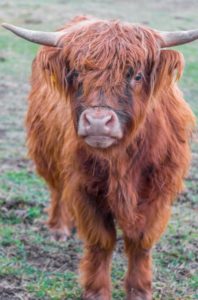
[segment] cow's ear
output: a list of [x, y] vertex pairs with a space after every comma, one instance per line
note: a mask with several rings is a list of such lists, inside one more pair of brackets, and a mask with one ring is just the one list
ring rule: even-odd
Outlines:
[[155, 78], [155, 83], [154, 92], [155, 94], [161, 90], [161, 89], [166, 90], [180, 78], [182, 74], [184, 66], [184, 60], [183, 56], [180, 52], [173, 50], [161, 50], [160, 53], [159, 61], [156, 69]]
[[42, 47], [37, 56], [36, 60], [41, 72], [43, 77], [47, 83], [49, 87], [50, 87], [54, 90], [58, 90], [57, 89], [61, 91], [64, 87], [65, 79], [66, 74], [65, 73], [66, 68], [65, 61], [61, 60], [60, 53], [60, 49], [57, 49], [53, 47], [49, 47], [45, 46], [43, 47]]

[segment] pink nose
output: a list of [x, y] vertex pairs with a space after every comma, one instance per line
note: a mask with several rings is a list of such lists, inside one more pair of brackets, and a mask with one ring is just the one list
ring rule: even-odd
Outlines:
[[114, 124], [113, 125], [114, 121], [113, 114], [110, 113], [106, 114], [95, 114], [88, 112], [84, 114], [84, 126], [85, 126], [87, 131], [90, 132], [94, 131], [96, 133], [100, 131], [104, 133], [109, 133], [111, 128]]
[[116, 114], [113, 110], [102, 108], [87, 108], [81, 115], [79, 120], [78, 133], [81, 136], [85, 136], [89, 135], [96, 136], [110, 136], [114, 137], [121, 138], [122, 134], [121, 127], [119, 120]]

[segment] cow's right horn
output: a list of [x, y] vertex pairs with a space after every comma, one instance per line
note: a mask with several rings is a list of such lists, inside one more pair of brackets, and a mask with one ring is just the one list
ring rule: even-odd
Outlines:
[[182, 31], [168, 32], [159, 31], [159, 32], [163, 39], [162, 45], [162, 48], [169, 47], [186, 44], [198, 39], [198, 30], [190, 30], [186, 31]]
[[2, 26], [3, 27], [12, 32], [18, 36], [31, 42], [43, 45], [56, 47], [57, 46], [61, 47], [61, 43], [60, 45], [59, 42], [60, 38], [66, 33], [64, 31], [54, 32], [50, 32], [34, 31], [30, 30], [15, 26], [11, 24], [3, 23]]

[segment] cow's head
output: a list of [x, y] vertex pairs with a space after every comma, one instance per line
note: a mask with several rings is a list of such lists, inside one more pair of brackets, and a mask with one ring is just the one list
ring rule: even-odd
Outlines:
[[114, 21], [107, 21], [80, 17], [75, 19], [60, 31], [53, 33], [37, 32], [25, 30], [11, 25], [3, 25], [8, 29], [28, 40], [47, 46], [42, 48], [38, 56], [37, 62], [42, 70], [45, 69], [49, 77], [56, 83], [56, 87], [70, 99], [73, 120], [77, 135], [89, 146], [103, 149], [118, 144], [120, 140], [127, 141], [128, 137], [135, 136], [150, 110], [154, 109], [156, 96], [160, 89], [166, 90], [171, 83], [175, 70], [180, 75], [182, 68], [182, 57], [178, 52], [169, 50], [162, 50], [162, 48], [186, 43], [198, 38], [198, 31], [180, 32], [169, 33], [165, 32], [158, 32], [147, 27]]

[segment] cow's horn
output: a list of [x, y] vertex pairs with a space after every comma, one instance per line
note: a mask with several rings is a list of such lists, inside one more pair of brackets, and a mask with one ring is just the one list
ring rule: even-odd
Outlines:
[[30, 30], [15, 26], [11, 24], [3, 23], [2, 26], [3, 27], [9, 30], [20, 37], [29, 41], [35, 43], [48, 46], [62, 46], [58, 44], [59, 39], [64, 35], [64, 32], [50, 32], [34, 31]]
[[188, 31], [181, 31], [169, 32], [159, 31], [159, 32], [163, 39], [162, 45], [162, 48], [166, 47], [170, 47], [184, 44], [189, 43], [197, 39], [198, 39], [198, 30], [190, 30]]

